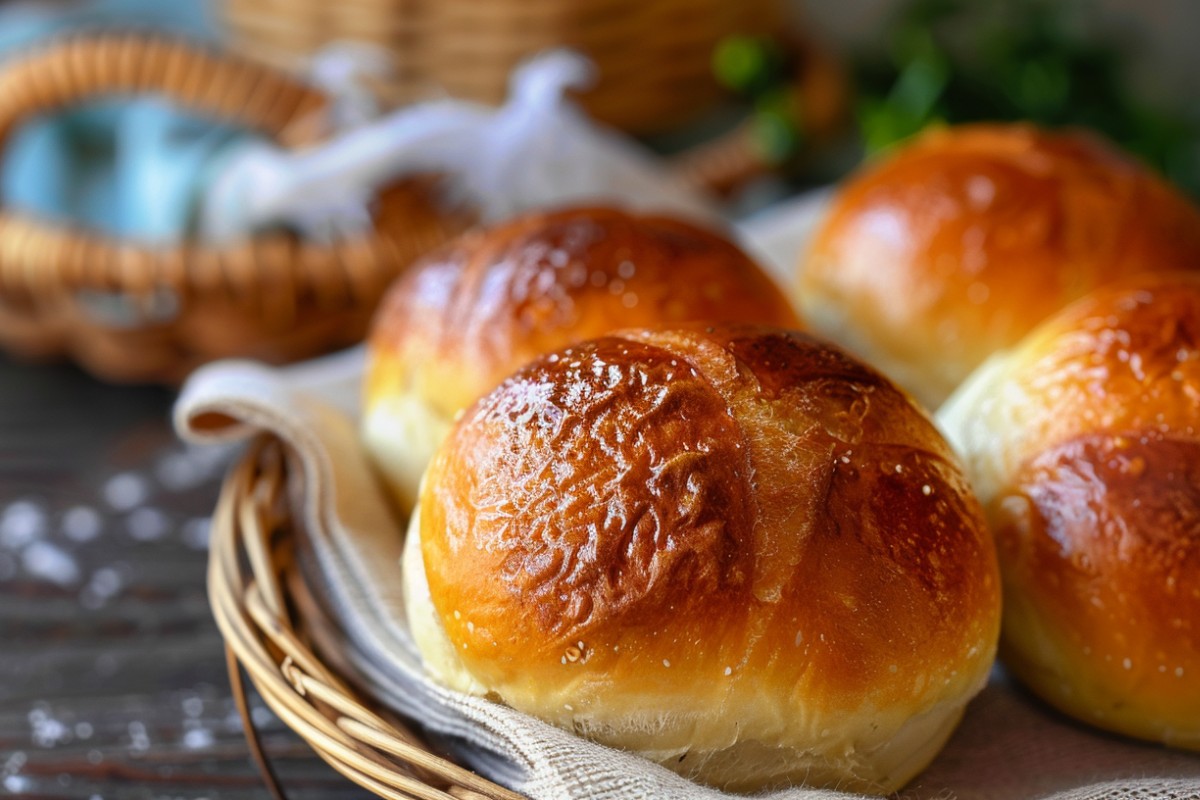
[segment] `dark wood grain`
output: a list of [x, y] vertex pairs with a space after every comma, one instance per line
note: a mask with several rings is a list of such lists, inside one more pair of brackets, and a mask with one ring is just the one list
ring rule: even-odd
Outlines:
[[[258, 798], [266, 795], [248, 753], [226, 678], [222, 642], [210, 615], [204, 588], [208, 523], [223, 471], [235, 454], [190, 448], [176, 441], [168, 420], [173, 393], [162, 389], [105, 386], [71, 367], [19, 365], [0, 356], [0, 793], [35, 798]], [[366, 796], [322, 762], [256, 699], [253, 714], [290, 797], [309, 800]]]

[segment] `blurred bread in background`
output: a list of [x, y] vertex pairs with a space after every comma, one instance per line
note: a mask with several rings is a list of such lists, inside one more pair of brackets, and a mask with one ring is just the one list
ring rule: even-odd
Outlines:
[[365, 380], [364, 439], [404, 513], [410, 510], [421, 474], [457, 414], [535, 356], [624, 327], [656, 327], [687, 322], [751, 322], [793, 328], [800, 324], [785, 295], [753, 260], [721, 236], [674, 218], [631, 214], [614, 208], [581, 207], [528, 215], [469, 235], [418, 263], [392, 287], [381, 306], [368, 344], [369, 363]]
[[1200, 268], [1200, 211], [1156, 175], [1102, 140], [1082, 132], [1048, 132], [1022, 123], [934, 129], [864, 167], [842, 185], [800, 268], [797, 299], [811, 327], [873, 363], [930, 407], [936, 407], [990, 353], [1012, 346], [1045, 317], [1099, 286], [1139, 272]]
[[1144, 277], [1099, 290], [1047, 320], [1010, 353], [995, 357], [974, 374], [939, 412], [939, 422], [962, 455], [994, 532], [1001, 560], [1005, 603], [1002, 657], [1022, 681], [1053, 705], [1093, 725], [1137, 737], [1200, 750], [1200, 275], [1179, 273]]

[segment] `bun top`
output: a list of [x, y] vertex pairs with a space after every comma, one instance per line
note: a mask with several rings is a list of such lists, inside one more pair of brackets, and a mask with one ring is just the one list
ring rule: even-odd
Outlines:
[[1104, 287], [1059, 312], [1029, 335], [1017, 348], [988, 364], [947, 405], [943, 417], [972, 464], [979, 490], [986, 499], [995, 496], [1012, 475], [1042, 452], [1100, 435], [1134, 450], [1164, 436], [1200, 444], [1200, 273], [1167, 273], [1145, 276]]
[[[999, 591], [994, 552], [980, 513], [951, 452], [927, 418], [881, 375], [815, 339], [774, 329], [718, 327], [613, 334], [542, 357], [516, 373], [464, 414], [429, 468], [410, 534], [419, 536], [429, 593], [447, 642], [430, 668], [529, 712], [615, 745], [657, 753], [667, 765], [724, 786], [802, 777], [876, 790], [898, 786], [931, 758], [990, 665], [999, 625]], [[705, 757], [739, 744], [766, 760], [757, 765]]]
[[584, 207], [527, 215], [505, 224], [470, 234], [418, 263], [393, 286], [383, 304], [369, 342], [383, 383], [394, 370], [407, 376], [405, 384], [448, 418], [477, 399], [522, 364], [543, 353], [623, 327], [654, 327], [692, 321], [741, 321], [795, 327], [799, 321], [782, 292], [751, 259], [729, 241], [689, 223], [667, 217], [636, 215], [612, 208]]
[[1005, 659], [1014, 673], [1050, 702], [1090, 723], [1122, 733], [1200, 750], [1200, 629], [1200, 449], [1200, 274], [1149, 275], [1098, 290], [1041, 324], [1018, 348], [985, 364], [945, 405], [938, 418], [963, 453], [995, 534], [1005, 578]]
[[814, 325], [884, 369], [927, 403], [935, 406], [990, 353], [1014, 345], [1041, 320], [1100, 285], [1138, 272], [1200, 268], [1200, 212], [1156, 175], [1103, 141], [1082, 132], [1048, 132], [1026, 125], [977, 125], [931, 131], [847, 181], [816, 238], [802, 270], [799, 300]]

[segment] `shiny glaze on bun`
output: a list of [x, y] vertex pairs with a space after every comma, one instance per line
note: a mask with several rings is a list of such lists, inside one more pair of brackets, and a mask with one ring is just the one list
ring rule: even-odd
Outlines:
[[842, 186], [801, 267], [797, 300], [814, 329], [834, 339], [885, 371], [933, 409], [988, 355], [1015, 344], [1043, 319], [1099, 286], [1142, 272], [1200, 268], [1200, 211], [1158, 176], [1104, 141], [1080, 131], [1050, 132], [1019, 123], [935, 129], [867, 166]]
[[599, 741], [636, 751], [707, 783], [743, 790], [800, 781], [883, 793], [898, 788], [935, 755], [989, 670], [999, 626], [999, 585], [992, 542], [954, 456], [928, 419], [885, 378], [840, 351], [801, 334], [759, 327], [720, 327], [615, 334], [555, 352], [525, 366], [466, 412], [431, 465], [412, 524], [407, 565], [410, 621], [431, 672], [456, 689], [484, 694]]
[[1031, 688], [1055, 705], [1089, 723], [1125, 734], [1200, 750], [1200, 275], [1151, 275], [1097, 291], [1048, 320], [1010, 354], [987, 363], [947, 404], [938, 418], [962, 452], [994, 529], [1004, 574], [1005, 598], [1004, 648], [1006, 661]]

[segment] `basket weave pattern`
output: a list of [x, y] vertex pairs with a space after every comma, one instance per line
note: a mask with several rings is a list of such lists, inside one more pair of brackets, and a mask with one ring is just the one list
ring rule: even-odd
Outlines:
[[542, 50], [565, 46], [575, 48], [592, 59], [598, 68], [599, 82], [581, 98], [591, 115], [635, 134], [666, 130], [708, 108], [722, 96], [709, 67], [716, 42], [730, 34], [770, 35], [780, 30], [781, 14], [777, 0], [345, 0], [336, 4], [316, 0], [223, 0], [223, 16], [235, 49], [287, 69], [302, 69], [314, 52], [329, 42], [348, 40], [377, 45], [391, 56], [393, 74], [383, 93], [389, 102], [400, 105], [439, 91], [496, 105], [504, 97], [509, 72], [521, 61]]
[[336, 663], [335, 647], [323, 651], [316, 646], [327, 623], [300, 576], [295, 557], [295, 535], [287, 502], [285, 464], [278, 441], [265, 437], [256, 442], [227, 478], [214, 516], [208, 579], [209, 600], [226, 644], [232, 682], [253, 751], [276, 798], [283, 795], [258, 744], [246, 704], [240, 669], [244, 669], [268, 706], [338, 772], [381, 797], [408, 800], [520, 800], [524, 798], [437, 755], [403, 723], [363, 702], [329, 664]]
[[[295, 360], [360, 340], [376, 303], [389, 282], [412, 260], [467, 227], [469, 219], [438, 207], [431, 178], [398, 182], [377, 198], [374, 231], [328, 245], [305, 241], [286, 233], [263, 235], [229, 248], [190, 243], [161, 247], [137, 246], [0, 209], [0, 346], [26, 356], [41, 357], [69, 354], [100, 376], [120, 380], [176, 382], [201, 363], [225, 356], [249, 356], [272, 362]], [[0, 68], [0, 147], [19, 125], [38, 116], [102, 96], [152, 94], [168, 97], [178, 106], [252, 129], [288, 147], [314, 142], [323, 132], [325, 97], [279, 72], [242, 59], [221, 56], [176, 42], [136, 35], [102, 35], [62, 40]]]

